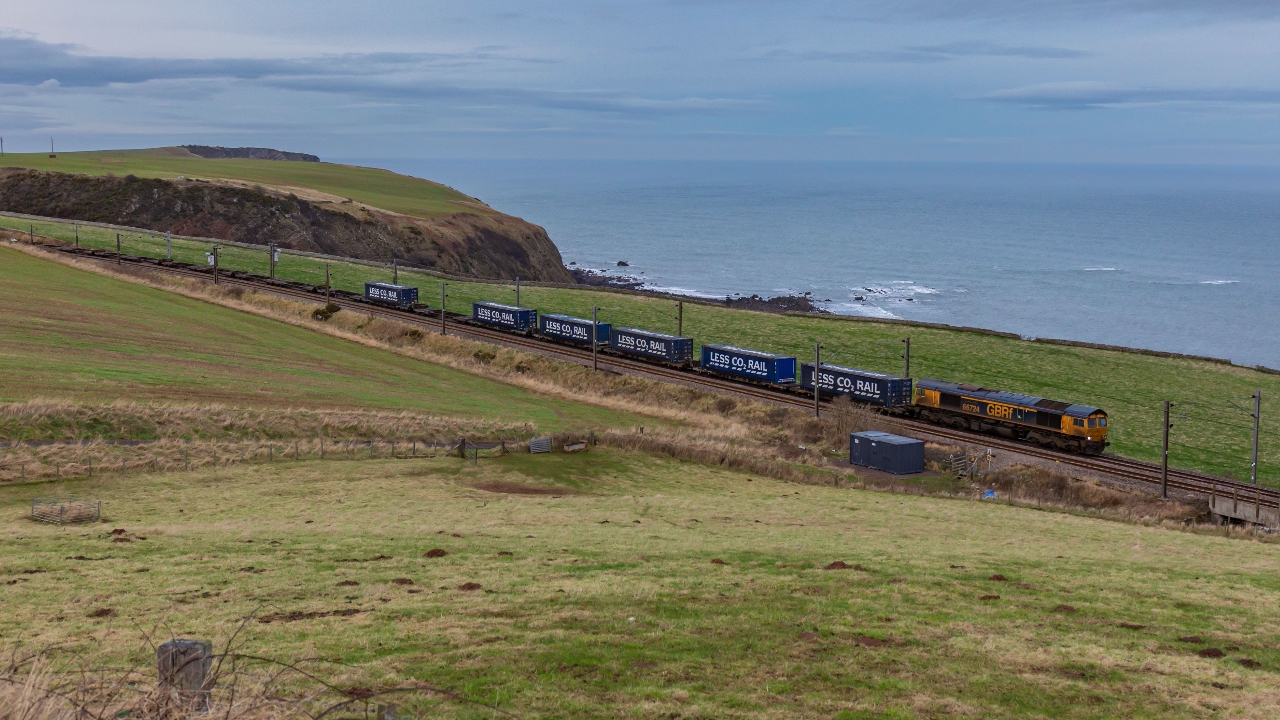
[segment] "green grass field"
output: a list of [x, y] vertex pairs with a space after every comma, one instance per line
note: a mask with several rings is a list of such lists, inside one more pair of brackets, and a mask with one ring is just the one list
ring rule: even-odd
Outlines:
[[473, 198], [444, 185], [379, 169], [326, 163], [229, 159], [203, 159], [174, 147], [146, 150], [103, 151], [59, 153], [56, 159], [44, 154], [6, 154], [0, 161], [0, 167], [16, 167], [76, 174], [125, 176], [131, 174], [141, 177], [171, 179], [182, 176], [194, 179], [230, 179], [266, 185], [309, 188], [411, 216], [432, 218], [459, 212], [486, 213], [486, 208], [477, 206]]
[[159, 290], [97, 275], [0, 246], [0, 402], [52, 398], [84, 402], [108, 402], [119, 400], [213, 403], [248, 406], [393, 409], [509, 421], [531, 421], [543, 430], [597, 426], [628, 427], [638, 418], [543, 396], [477, 376]]
[[[264, 464], [155, 475], [111, 475], [47, 486], [0, 486], [0, 581], [6, 584], [0, 611], [0, 637], [29, 649], [50, 648], [54, 663], [148, 667], [155, 655], [142, 633], [226, 641], [252, 612], [271, 621], [246, 624], [239, 651], [286, 661], [315, 658], [306, 668], [342, 686], [388, 687], [421, 680], [526, 718], [1146, 718], [1275, 717], [1280, 709], [1280, 633], [1273, 619], [1280, 596], [1280, 546], [992, 504], [790, 484], [604, 448], [584, 454], [507, 455], [472, 466], [454, 458]], [[102, 500], [107, 522], [88, 526], [50, 527], [25, 520], [31, 497], [59, 491]], [[402, 711], [438, 717], [492, 718], [494, 711], [435, 698], [398, 698]], [[835, 560], [857, 568], [824, 571]], [[112, 542], [115, 527], [130, 542]]]
[[[902, 372], [902, 337], [912, 337], [912, 376], [948, 379], [1102, 407], [1112, 415], [1111, 452], [1152, 461], [1159, 459], [1162, 403], [1166, 398], [1178, 403], [1171, 439], [1171, 465], [1245, 479], [1249, 478], [1250, 419], [1228, 403], [1244, 406], [1255, 389], [1263, 391], [1263, 418], [1259, 473], [1263, 484], [1280, 487], [1280, 376], [1229, 365], [1038, 343], [963, 331], [826, 318], [779, 316], [690, 303], [684, 306], [684, 332], [702, 342], [723, 342], [812, 358], [813, 342], [824, 343], [824, 361], [896, 374]], [[588, 290], [523, 287], [521, 304], [590, 318], [592, 306], [600, 307], [600, 321], [675, 333], [676, 305], [670, 300]], [[514, 285], [449, 282], [448, 309], [467, 313], [475, 300], [515, 301]], [[365, 280], [390, 280], [391, 272], [354, 264], [332, 263], [332, 287], [362, 292]], [[277, 275], [312, 283], [324, 283], [324, 264], [306, 257], [282, 255]], [[267, 273], [267, 252], [225, 247], [221, 256], [223, 267]], [[440, 278], [413, 272], [402, 272], [400, 282], [420, 287], [422, 301], [438, 308]], [[128, 253], [164, 256], [163, 237], [125, 234], [124, 249]], [[203, 263], [207, 244], [174, 240], [174, 259]], [[81, 244], [115, 250], [115, 232], [81, 227]], [[36, 233], [70, 241], [74, 235], [70, 224], [34, 223]], [[30, 222], [0, 217], [0, 226], [26, 231]]]

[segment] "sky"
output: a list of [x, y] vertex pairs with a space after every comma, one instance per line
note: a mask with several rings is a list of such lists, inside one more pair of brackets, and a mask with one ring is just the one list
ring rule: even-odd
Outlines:
[[176, 2], [44, 0], [8, 3], [0, 18], [0, 132], [8, 151], [44, 151], [52, 137], [60, 150], [199, 144], [271, 147], [331, 157], [982, 161], [1280, 165], [1280, 0], [873, 0], [848, 2], [757, 0], [666, 0], [605, 2], [409, 1], [187, 0]]

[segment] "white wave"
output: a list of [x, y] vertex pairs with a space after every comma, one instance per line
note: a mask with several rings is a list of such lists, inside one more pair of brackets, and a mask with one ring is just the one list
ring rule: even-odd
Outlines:
[[653, 284], [645, 284], [642, 289], [658, 292], [708, 299], [723, 299], [725, 295], [696, 290], [674, 286], [665, 286]]
[[1240, 281], [1234, 280], [1211, 280], [1207, 281], [1201, 281], [1200, 284], [1211, 285], [1221, 285], [1236, 284]]
[[829, 309], [836, 314], [853, 315], [868, 317], [887, 319], [901, 319], [899, 316], [883, 308], [877, 306], [858, 303], [833, 303]]
[[1086, 267], [1083, 271], [1090, 272], [1105, 272], [1116, 271], [1117, 269], [1113, 267]]

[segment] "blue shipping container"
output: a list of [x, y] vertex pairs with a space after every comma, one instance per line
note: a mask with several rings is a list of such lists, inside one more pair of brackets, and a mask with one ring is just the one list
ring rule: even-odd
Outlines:
[[[823, 363], [819, 375], [819, 389], [823, 392], [848, 395], [859, 401], [886, 407], [902, 407], [910, 405], [912, 401], [912, 381], [906, 378]], [[813, 363], [802, 363], [801, 368], [801, 387], [813, 389]]]
[[418, 299], [418, 288], [382, 282], [365, 282], [365, 298], [370, 301], [405, 308], [415, 304]]
[[920, 440], [877, 431], [850, 433], [850, 463], [895, 474], [911, 474], [923, 472], [924, 466], [924, 443]]
[[[592, 332], [592, 320], [557, 314], [546, 314], [539, 317], [539, 328], [542, 335], [551, 338], [565, 340], [582, 344], [589, 344]], [[608, 342], [610, 335], [611, 324], [596, 322], [596, 342]]]
[[704, 369], [782, 384], [794, 383], [796, 379], [796, 358], [725, 345], [703, 344], [702, 349], [702, 365]]
[[632, 328], [612, 328], [610, 335], [610, 347], [614, 350], [622, 353], [644, 357], [661, 359], [672, 364], [683, 364], [691, 361], [693, 356], [693, 339]]
[[473, 320], [523, 332], [536, 327], [538, 314], [536, 309], [524, 308], [497, 303], [477, 302], [473, 304]]

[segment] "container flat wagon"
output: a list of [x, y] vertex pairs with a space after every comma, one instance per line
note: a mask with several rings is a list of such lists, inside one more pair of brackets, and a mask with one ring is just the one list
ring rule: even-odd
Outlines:
[[474, 302], [472, 320], [478, 322], [521, 332], [528, 332], [536, 328], [538, 323], [538, 310], [490, 302]]
[[[559, 314], [541, 314], [539, 318], [539, 333], [547, 338], [588, 346], [592, 344], [592, 332], [593, 324], [591, 320]], [[595, 343], [608, 343], [611, 335], [611, 324], [595, 322]]]
[[656, 359], [672, 365], [685, 366], [693, 361], [693, 338], [684, 337], [625, 327], [613, 327], [610, 333], [609, 342], [611, 350], [621, 354], [648, 359]]
[[[857, 401], [887, 409], [908, 408], [912, 403], [912, 379], [823, 363], [818, 373], [818, 389], [821, 394], [846, 395]], [[800, 386], [811, 391], [814, 386], [814, 363], [802, 363]]]
[[701, 367], [705, 371], [744, 377], [769, 383], [784, 385], [796, 382], [796, 358], [727, 345], [705, 344], [702, 346]]
[[1108, 421], [1107, 414], [1099, 408], [1051, 400], [1038, 397], [931, 379], [921, 379], [916, 384], [914, 404], [917, 412], [924, 419], [962, 429], [995, 433], [1005, 437], [1088, 454], [1100, 454], [1107, 445]]
[[418, 288], [390, 283], [376, 282], [365, 282], [365, 300], [379, 304], [392, 306], [403, 309], [408, 309], [418, 303]]

